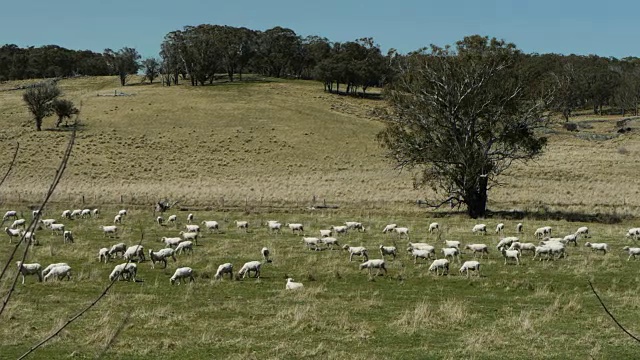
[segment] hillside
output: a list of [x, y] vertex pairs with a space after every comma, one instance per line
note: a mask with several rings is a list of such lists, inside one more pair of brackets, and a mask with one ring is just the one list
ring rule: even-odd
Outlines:
[[[384, 157], [374, 137], [383, 126], [372, 114], [376, 108], [385, 107], [385, 102], [336, 96], [324, 93], [319, 83], [300, 81], [252, 81], [203, 87], [147, 85], [118, 86], [116, 77], [66, 79], [60, 84], [66, 97], [81, 105], [83, 126], [65, 176], [53, 201], [78, 202], [84, 195], [87, 202], [104, 203], [126, 202], [147, 203], [166, 197], [197, 205], [261, 203], [268, 205], [308, 205], [314, 195], [331, 203], [381, 205], [413, 203], [416, 199], [429, 197], [429, 190], [414, 191], [411, 173], [397, 171]], [[543, 157], [525, 167], [518, 165], [504, 179], [506, 186], [491, 191], [489, 207], [493, 209], [536, 209], [543, 205], [549, 209], [594, 212], [618, 211], [638, 214], [640, 182], [635, 175], [640, 144], [635, 133], [612, 138], [616, 118], [594, 120], [580, 119], [581, 131], [572, 134], [559, 128], [551, 131], [549, 147]], [[36, 132], [21, 100], [21, 91], [4, 91], [0, 93], [1, 149], [5, 154], [12, 154], [16, 141], [20, 142], [21, 149], [16, 167], [0, 191], [0, 196], [10, 202], [38, 200], [52, 177], [67, 140], [65, 131]], [[44, 128], [53, 127], [54, 117], [45, 120]], [[133, 96], [109, 96], [115, 92], [123, 92]], [[589, 140], [591, 132], [604, 140]], [[2, 166], [10, 161], [5, 155]]]

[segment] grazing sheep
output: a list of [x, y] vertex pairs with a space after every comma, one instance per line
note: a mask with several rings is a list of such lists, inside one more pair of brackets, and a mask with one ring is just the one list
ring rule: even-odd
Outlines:
[[62, 224], [55, 223], [50, 225], [50, 230], [57, 235], [60, 235], [60, 232], [64, 232], [65, 226], [66, 225]]
[[585, 238], [590, 238], [589, 228], [585, 226], [581, 227], [579, 227], [576, 232], [575, 235], [580, 235], [584, 237]]
[[193, 232], [198, 233], [200, 232], [200, 228], [199, 225], [195, 224], [185, 224], [186, 233], [187, 232]]
[[138, 262], [145, 262], [144, 247], [141, 245], [133, 245], [135, 246], [128, 247], [126, 250], [123, 255], [123, 259], [126, 260], [130, 261], [134, 261], [135, 258], [137, 258]]
[[274, 222], [276, 223], [269, 223], [268, 226], [269, 230], [272, 232], [278, 233], [279, 234], [281, 230], [282, 224], [278, 222]]
[[541, 227], [535, 230], [534, 235], [535, 236], [538, 238], [543, 238], [551, 235], [552, 227], [548, 226], [544, 226], [546, 227]]
[[369, 260], [368, 255], [368, 250], [364, 247], [361, 246], [357, 247], [352, 247], [347, 244], [346, 243], [343, 247], [344, 250], [348, 251], [350, 255], [349, 260], [351, 262], [354, 255], [357, 256], [361, 256], [363, 257], [365, 261]]
[[118, 230], [117, 226], [113, 225], [108, 225], [110, 226], [101, 226], [101, 228], [103, 232], [104, 237], [106, 237], [109, 235], [110, 238], [111, 236], [112, 235], [117, 236], [117, 230]]
[[508, 258], [509, 259], [511, 259], [515, 260], [516, 264], [519, 265], [519, 258], [520, 252], [517, 250], [510, 250], [502, 249], [501, 252], [505, 260], [504, 263], [506, 266]]
[[86, 218], [91, 217], [91, 210], [89, 209], [82, 209], [80, 216], [82, 218]]
[[640, 228], [633, 228], [629, 229], [626, 235], [626, 237], [629, 237], [635, 239], [633, 240], [638, 240], [640, 237]]
[[350, 221], [352, 222], [345, 222], [345, 227], [346, 225], [349, 230], [353, 229], [364, 232], [366, 231], [365, 227], [359, 222], [354, 222]]
[[445, 246], [447, 248], [454, 248], [459, 249], [460, 247], [460, 241], [458, 241], [444, 240]]
[[320, 234], [320, 237], [331, 237], [332, 235], [333, 230], [329, 229], [325, 229], [327, 230], [319, 230]]
[[480, 253], [481, 259], [484, 253], [485, 254], [486, 254], [488, 259], [489, 254], [488, 250], [488, 246], [485, 244], [469, 244], [465, 246], [465, 249], [473, 250], [472, 251], [475, 257], [477, 253]]
[[480, 263], [477, 261], [472, 260], [468, 261], [465, 261], [459, 270], [460, 274], [465, 273], [468, 278], [470, 275], [470, 271], [475, 271], [478, 277], [480, 276]]
[[334, 246], [336, 246], [340, 247], [339, 243], [337, 238], [333, 237], [324, 237], [326, 238], [321, 238], [320, 241], [325, 245], [332, 250], [334, 249]]
[[173, 214], [174, 215], [170, 215], [167, 219], [167, 223], [170, 223], [175, 224], [177, 220], [177, 215]]
[[640, 248], [636, 247], [632, 247], [626, 246], [621, 250], [628, 252], [629, 256], [627, 260], [628, 261], [633, 257], [635, 260], [636, 256], [640, 256]]
[[533, 259], [535, 260], [538, 256], [539, 257], [541, 262], [543, 260], [542, 255], [546, 255], [545, 256], [548, 261], [552, 252], [550, 247], [544, 245], [542, 246], [536, 246], [534, 251], [534, 255]]
[[497, 249], [501, 251], [503, 248], [507, 248], [514, 242], [518, 242], [519, 240], [519, 238], [515, 237], [505, 237], [500, 240], [496, 247], [497, 247]]
[[32, 210], [32, 217], [35, 218], [38, 216], [42, 216], [42, 211], [40, 210]]
[[359, 265], [359, 269], [361, 270], [365, 268], [367, 268], [371, 277], [372, 269], [377, 269], [376, 276], [380, 274], [380, 270], [384, 270], [385, 274], [387, 274], [386, 264], [385, 263], [384, 259], [374, 259], [370, 260], [367, 260]]
[[413, 256], [414, 260], [414, 264], [417, 264], [417, 260], [418, 258], [422, 258], [426, 260], [431, 258], [431, 256], [435, 257], [435, 248], [433, 248], [429, 250], [419, 249], [412, 249], [411, 252], [412, 257]]
[[219, 232], [219, 223], [216, 221], [202, 221], [202, 223], [201, 224], [205, 226], [209, 231], [214, 231]]
[[117, 243], [119, 244], [115, 244], [110, 248], [109, 253], [110, 257], [114, 257], [118, 255], [118, 253], [121, 253], [123, 256], [127, 248], [127, 247], [125, 243]]
[[382, 231], [383, 233], [387, 233], [392, 231], [398, 226], [395, 224], [387, 224]]
[[505, 225], [503, 224], [505, 223], [500, 223], [498, 224], [497, 224], [496, 228], [495, 233], [499, 234], [503, 233]]
[[110, 252], [108, 248], [101, 248], [99, 251], [98, 256], [99, 262], [102, 262], [103, 258], [105, 263], [107, 263], [109, 260], [111, 256]]
[[331, 226], [331, 230], [335, 232], [337, 234], [347, 234], [348, 230], [348, 227], [346, 226]]
[[597, 251], [602, 251], [604, 255], [605, 254], [606, 254], [608, 250], [608, 245], [605, 243], [594, 243], [586, 242], [585, 245], [586, 247], [590, 247], [594, 252]]
[[64, 210], [61, 215], [62, 218], [71, 219], [71, 210]]
[[69, 282], [71, 279], [71, 268], [68, 264], [64, 264], [52, 268], [44, 277], [44, 281], [46, 282], [50, 277], [56, 277], [60, 282], [65, 276]]
[[241, 229], [245, 231], [246, 232], [248, 232], [249, 223], [246, 221], [240, 221], [236, 220], [235, 223], [237, 229]]
[[9, 227], [5, 227], [5, 231], [8, 235], [9, 237], [9, 241], [10, 245], [12, 242], [12, 238], [16, 237], [17, 238], [19, 239], [20, 238], [22, 233], [21, 230], [8, 228]]
[[450, 257], [452, 262], [455, 259], [458, 263], [460, 262], [459, 255], [460, 252], [458, 248], [442, 248], [441, 250], [442, 252], [444, 257], [446, 258]]
[[409, 229], [405, 227], [398, 227], [394, 228], [395, 233], [400, 237], [404, 235], [405, 235], [408, 240], [409, 238]]
[[522, 254], [525, 251], [530, 251], [535, 254], [535, 251], [536, 245], [532, 243], [527, 243], [513, 242], [512, 245], [517, 244], [517, 248], [509, 248], [509, 250], [520, 250]]
[[516, 233], [523, 233], [523, 225], [522, 223], [518, 223], [516, 226]]
[[269, 258], [270, 252], [268, 248], [267, 247], [263, 247], [261, 250], [262, 258], [263, 256], [264, 261], [268, 263], [272, 262]]
[[30, 231], [27, 232], [23, 230], [21, 230], [20, 234], [22, 235], [27, 242], [28, 244], [37, 245], [39, 244], [36, 238], [36, 236], [34, 232]]
[[17, 228], [18, 227], [22, 227], [24, 230], [26, 221], [25, 219], [18, 219], [14, 221], [10, 227], [13, 229]]
[[118, 213], [118, 215], [120, 215], [122, 217], [129, 215], [128, 214], [127, 210], [123, 209], [124, 210], [120, 210]]
[[289, 227], [292, 231], [292, 233], [297, 233], [295, 232], [302, 233], [304, 230], [303, 224], [299, 223], [287, 223], [285, 226]]
[[439, 270], [442, 269], [442, 276], [449, 273], [449, 261], [446, 259], [437, 259], [432, 262], [432, 263], [429, 268], [430, 272], [435, 270], [436, 274], [436, 276], [439, 275]]
[[156, 222], [159, 226], [163, 226], [163, 224], [165, 221], [163, 217], [161, 216], [157, 216], [156, 218]]
[[432, 250], [435, 249], [433, 246], [426, 243], [413, 243], [409, 242], [408, 245], [407, 251], [410, 252], [414, 249]]
[[194, 219], [194, 215], [193, 213], [189, 213], [187, 216], [187, 223], [190, 224], [192, 223]]
[[180, 234], [184, 240], [191, 240], [197, 246], [198, 233], [196, 232], [187, 232], [181, 231]]
[[432, 222], [429, 226], [428, 232], [431, 233], [439, 231], [439, 223], [435, 222], [433, 224]]
[[219, 265], [219, 266], [216, 273], [214, 277], [217, 280], [223, 279], [222, 278], [224, 274], [229, 274], [230, 281], [233, 277], [233, 265], [230, 263], [226, 263]]
[[68, 243], [66, 242], [74, 243], [74, 238], [72, 232], [67, 230], [63, 232], [63, 243]]
[[184, 241], [184, 239], [180, 237], [162, 237], [161, 240], [165, 245], [165, 246], [170, 247], [178, 246], [180, 243]]
[[237, 275], [237, 278], [243, 278], [243, 279], [247, 276], [251, 277], [251, 272], [254, 272], [254, 278], [259, 278], [260, 276], [260, 270], [262, 263], [259, 261], [249, 261], [244, 264], [240, 270]]
[[173, 262], [177, 261], [176, 256], [175, 258], [174, 250], [171, 248], [165, 248], [163, 249], [162, 249], [157, 252], [153, 252], [153, 250], [149, 248], [149, 258], [151, 259], [152, 263], [152, 268], [155, 268], [155, 263], [158, 262], [163, 262], [164, 266], [163, 268], [167, 268], [167, 262], [166, 258], [170, 257], [175, 261]]
[[45, 228], [50, 228], [51, 225], [57, 222], [56, 221], [55, 219], [41, 219], [40, 221]]
[[545, 246], [549, 248], [551, 252], [551, 255], [553, 255], [555, 260], [556, 259], [563, 258], [567, 256], [567, 253], [565, 249], [565, 245], [563, 243], [559, 242], [548, 242]]
[[193, 242], [191, 241], [182, 241], [184, 242], [180, 242], [176, 248], [175, 251], [176, 254], [180, 254], [188, 250], [191, 254], [193, 251]]
[[47, 267], [42, 270], [42, 275], [45, 277], [54, 267], [61, 266], [68, 266], [68, 264], [66, 263], [54, 263], [47, 266]]
[[574, 243], [574, 246], [577, 246], [577, 242], [579, 235], [578, 233], [574, 233], [576, 234], [572, 234], [565, 236], [562, 240], [562, 242], [566, 244], [569, 243]]
[[25, 264], [21, 262], [23, 261], [17, 261], [16, 264], [20, 273], [22, 277], [22, 283], [24, 286], [25, 280], [25, 276], [28, 275], [37, 275], [40, 282], [44, 281], [43, 280], [42, 275], [42, 268], [40, 264], [39, 263], [35, 263]]
[[117, 279], [121, 279], [130, 281], [131, 280], [136, 281], [137, 269], [137, 264], [133, 263], [123, 263], [115, 266], [112, 272], [110, 273], [109, 278], [110, 281], [114, 281]]
[[96, 208], [92, 210], [92, 217], [94, 218], [98, 218], [100, 214], [100, 210], [97, 208]]
[[484, 235], [486, 235], [486, 224], [477, 224], [472, 228], [472, 232], [477, 234], [481, 233]]
[[312, 249], [318, 251], [320, 250], [319, 246], [323, 243], [322, 242], [319, 238], [315, 237], [303, 237], [302, 240], [304, 245], [306, 245], [308, 249]]
[[76, 209], [72, 210], [69, 216], [69, 217], [73, 219], [73, 218], [77, 218], [81, 216], [82, 210], [83, 209]]
[[17, 211], [10, 210], [6, 212], [3, 217], [3, 221], [5, 221], [9, 219], [10, 218], [14, 218], [12, 219], [17, 220], [18, 218]]
[[302, 283], [298, 282], [294, 282], [294, 279], [292, 278], [287, 278], [287, 282], [285, 286], [285, 289], [288, 290], [296, 290], [303, 289], [304, 287]]
[[389, 255], [393, 256], [394, 261], [397, 255], [397, 248], [394, 246], [386, 246], [380, 245], [379, 250], [380, 248], [380, 251], [381, 255], [384, 259], [385, 255]]

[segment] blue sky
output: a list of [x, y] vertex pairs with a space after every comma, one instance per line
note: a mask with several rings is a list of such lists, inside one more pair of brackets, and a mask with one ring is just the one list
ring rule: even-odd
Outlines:
[[499, 0], [421, 1], [413, 0], [377, 1], [324, 0], [320, 1], [288, 0], [235, 0], [231, 1], [181, 0], [108, 0], [104, 1], [80, 0], [30, 0], [16, 1], [7, 0], [0, 14], [0, 44], [14, 43], [20, 46], [55, 44], [73, 49], [87, 49], [99, 52], [106, 48], [118, 49], [125, 46], [134, 47], [145, 57], [158, 56], [159, 46], [165, 34], [188, 25], [196, 25], [204, 23], [246, 27], [257, 30], [265, 30], [275, 26], [289, 27], [301, 36], [316, 35], [327, 37], [330, 41], [348, 41], [363, 37], [373, 37], [383, 50], [395, 48], [404, 53], [431, 44], [443, 45], [453, 43], [466, 35], [477, 34], [501, 38], [514, 43], [525, 52], [592, 54], [617, 57], [640, 56], [640, 1], [601, 1]]

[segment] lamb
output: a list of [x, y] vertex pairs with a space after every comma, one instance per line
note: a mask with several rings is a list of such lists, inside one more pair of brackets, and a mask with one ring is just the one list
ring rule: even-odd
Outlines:
[[44, 227], [49, 228], [52, 224], [56, 223], [56, 220], [54, 219], [41, 219], [40, 221]]
[[417, 249], [413, 249], [412, 248], [411, 253], [414, 258], [414, 264], [417, 264], [417, 260], [418, 258], [422, 258], [426, 260], [430, 258], [432, 254], [435, 258], [435, 250], [434, 248], [430, 250]]
[[332, 235], [332, 231], [331, 229], [327, 229], [325, 230], [319, 230], [320, 232], [320, 236], [323, 237], [331, 237]]
[[501, 250], [508, 247], [514, 242], [520, 241], [519, 240], [519, 238], [515, 237], [505, 237], [500, 240], [496, 247], [497, 247], [498, 250]]
[[304, 287], [302, 283], [298, 282], [294, 282], [294, 279], [292, 278], [287, 278], [287, 282], [285, 286], [285, 289], [288, 290], [296, 290], [303, 289]]
[[89, 209], [83, 209], [81, 212], [80, 217], [83, 218], [87, 218], [91, 216], [91, 210]]
[[10, 227], [13, 229], [17, 228], [18, 227], [22, 227], [24, 230], [26, 221], [25, 219], [18, 219], [14, 221]]
[[197, 246], [198, 233], [196, 232], [185, 232], [181, 231], [180, 234], [184, 240], [191, 240]]
[[59, 280], [62, 280], [65, 276], [70, 282], [71, 278], [71, 268], [68, 264], [64, 264], [52, 268], [44, 277], [44, 278], [45, 283], [50, 277], [55, 277]]
[[94, 218], [98, 218], [100, 214], [100, 210], [97, 208], [96, 208], [92, 210], [92, 217]]
[[516, 233], [523, 233], [523, 225], [522, 223], [518, 223], [516, 226]]
[[478, 277], [480, 276], [480, 263], [477, 261], [471, 260], [469, 261], [465, 261], [461, 267], [459, 271], [460, 273], [461, 274], [466, 272], [466, 276], [469, 277], [470, 275], [470, 271], [474, 271], [476, 272]]
[[3, 217], [3, 221], [5, 221], [9, 219], [10, 218], [14, 218], [12, 219], [17, 220], [18, 218], [17, 211], [10, 210], [6, 212]]
[[447, 248], [454, 248], [459, 249], [460, 247], [460, 241], [458, 241], [444, 240], [445, 246]]
[[407, 238], [408, 240], [409, 238], [409, 229], [405, 227], [397, 227], [393, 229], [398, 235], [399, 236], [405, 235]]
[[348, 251], [350, 255], [349, 260], [351, 262], [354, 255], [357, 256], [362, 256], [366, 262], [369, 260], [368, 255], [368, 250], [364, 247], [361, 246], [357, 247], [352, 247], [346, 244], [343, 247], [344, 250]]
[[244, 264], [240, 270], [237, 275], [237, 278], [241, 278], [240, 277], [244, 279], [247, 275], [251, 278], [251, 272], [254, 272], [254, 278], [259, 278], [260, 274], [260, 270], [262, 263], [259, 261], [249, 261]]
[[393, 256], [394, 261], [397, 255], [397, 248], [394, 246], [386, 246], [380, 245], [379, 250], [380, 248], [380, 251], [381, 255], [384, 259], [385, 255], [389, 255]]
[[16, 229], [12, 229], [8, 227], [5, 227], [5, 231], [9, 236], [9, 240], [10, 245], [12, 242], [12, 238], [17, 237], [15, 238], [20, 238], [22, 233], [21, 230]]
[[233, 265], [230, 263], [226, 263], [219, 265], [219, 266], [216, 273], [214, 277], [217, 281], [218, 280], [222, 279], [223, 275], [229, 273], [229, 277], [230, 281], [233, 277]]
[[267, 247], [263, 247], [261, 250], [261, 253], [264, 260], [265, 261], [268, 263], [272, 262], [271, 261], [269, 258], [270, 252], [268, 248]]
[[504, 264], [506, 265], [508, 259], [514, 259], [517, 265], [519, 265], [519, 258], [520, 252], [517, 250], [510, 250], [502, 249], [501, 252], [505, 260]]
[[457, 248], [442, 248], [441, 250], [445, 258], [451, 257], [452, 262], [455, 258], [459, 264], [460, 261], [459, 256], [459, 249]]
[[134, 258], [138, 258], [139, 262], [141, 262], [145, 261], [144, 248], [142, 245], [133, 245], [135, 246], [128, 247], [124, 253], [123, 255], [123, 259], [131, 261], [134, 261]]
[[122, 218], [123, 217], [128, 215], [128, 211], [125, 209], [121, 210], [118, 212], [118, 216], [119, 214]]
[[248, 232], [249, 223], [246, 221], [240, 221], [236, 220], [235, 222], [237, 230], [238, 229], [242, 229], [246, 232]]
[[503, 224], [505, 223], [500, 223], [498, 224], [497, 224], [495, 232], [498, 234], [499, 234], [503, 233], [505, 225]]
[[439, 231], [439, 223], [435, 222], [433, 224], [432, 222], [429, 226], [428, 232], [431, 233]]
[[337, 234], [346, 234], [348, 230], [348, 227], [346, 226], [331, 226], [331, 230], [332, 230]]
[[365, 227], [360, 222], [356, 222], [350, 221], [352, 222], [345, 222], [345, 227], [346, 225], [348, 229], [353, 229], [358, 230], [364, 232], [366, 231]]
[[51, 224], [50, 229], [51, 231], [57, 235], [61, 234], [59, 233], [65, 231], [65, 225], [63, 224], [53, 223], [55, 224]]
[[472, 228], [472, 232], [477, 234], [481, 233], [484, 235], [486, 235], [486, 224], [477, 224]]
[[162, 237], [161, 240], [165, 245], [165, 246], [170, 247], [178, 246], [180, 243], [184, 241], [184, 239], [180, 237]]
[[55, 267], [60, 266], [68, 266], [68, 264], [66, 263], [54, 263], [47, 266], [47, 267], [42, 270], [42, 274], [46, 279], [46, 275]]
[[332, 251], [334, 248], [334, 246], [340, 246], [337, 238], [333, 237], [324, 237], [326, 238], [321, 238], [320, 241], [328, 247], [326, 248], [331, 248]]
[[103, 232], [104, 237], [106, 237], [112, 235], [116, 236], [117, 235], [117, 231], [118, 229], [116, 225], [111, 225], [107, 226], [101, 226], [101, 228]]
[[173, 214], [174, 215], [170, 215], [167, 219], [167, 223], [171, 223], [175, 224], [177, 220], [177, 215]]
[[551, 235], [552, 228], [549, 226], [544, 226], [546, 227], [541, 227], [535, 230], [534, 235], [535, 236], [538, 238], [543, 238]]
[[597, 251], [602, 251], [604, 255], [605, 254], [606, 254], [608, 250], [608, 245], [605, 243], [594, 243], [586, 242], [585, 245], [587, 247], [591, 247], [594, 252]]
[[103, 258], [106, 265], [107, 261], [108, 262], [111, 256], [108, 248], [101, 248], [99, 251], [98, 256], [99, 262], [102, 262]]
[[579, 234], [577, 233], [573, 234], [572, 234], [565, 236], [562, 240], [562, 242], [566, 244], [571, 242], [574, 243], [574, 246], [577, 246], [577, 242]]
[[295, 232], [302, 233], [304, 230], [303, 224], [299, 223], [287, 223], [285, 226], [289, 227], [292, 231], [292, 233], [297, 233]]
[[213, 231], [214, 230], [217, 232], [219, 232], [219, 225], [217, 221], [202, 221], [202, 223], [201, 224], [205, 226], [209, 231]]
[[200, 228], [199, 225], [195, 224], [185, 224], [186, 233], [187, 232], [193, 232], [198, 233], [200, 232]]
[[64, 210], [61, 215], [62, 218], [71, 219], [71, 210]]
[[432, 263], [429, 268], [429, 271], [434, 271], [435, 269], [436, 275], [436, 276], [439, 275], [439, 270], [442, 269], [442, 276], [449, 273], [449, 261], [446, 259], [437, 259], [432, 262]]
[[585, 226], [578, 228], [575, 234], [577, 235], [581, 235], [586, 238], [590, 238], [591, 237], [589, 233], [589, 228]]
[[118, 255], [118, 253], [122, 253], [122, 255], [124, 254], [127, 249], [127, 247], [125, 243], [117, 243], [119, 244], [114, 244], [110, 249], [108, 253], [110, 257], [114, 257]]
[[395, 224], [389, 224], [385, 226], [382, 232], [385, 233], [387, 233], [392, 231], [398, 226]]
[[484, 253], [485, 254], [486, 254], [488, 259], [489, 252], [488, 254], [488, 246], [485, 244], [469, 244], [465, 246], [465, 249], [469, 249], [470, 251], [471, 249], [474, 254], [474, 258], [477, 253], [480, 253], [481, 259]]
[[82, 210], [83, 209], [75, 209], [69, 214], [70, 218], [77, 218], [81, 216]]
[[193, 213], [189, 213], [187, 216], [187, 223], [190, 224], [192, 223], [194, 219], [194, 215]]
[[25, 280], [25, 276], [28, 275], [37, 275], [40, 282], [44, 281], [43, 280], [42, 275], [42, 268], [40, 264], [39, 263], [35, 263], [25, 264], [21, 262], [23, 261], [17, 261], [16, 264], [20, 273], [22, 277], [22, 283], [24, 286]]
[[182, 241], [184, 242], [180, 242], [176, 248], [175, 251], [176, 254], [180, 254], [188, 250], [191, 254], [193, 251], [193, 242], [191, 241]]
[[152, 263], [152, 268], [155, 268], [155, 263], [158, 262], [163, 262], [164, 266], [163, 268], [167, 268], [167, 262], [166, 258], [170, 257], [175, 261], [173, 262], [177, 261], [176, 256], [175, 258], [174, 250], [171, 248], [164, 248], [154, 253], [152, 249], [149, 250], [149, 258], [151, 259]]
[[640, 256], [640, 248], [636, 247], [632, 247], [626, 246], [621, 250], [628, 252], [629, 256], [627, 260], [628, 261], [633, 257], [635, 260], [636, 256]]
[[384, 259], [376, 259], [368, 260], [367, 258], [367, 260], [359, 265], [359, 269], [361, 270], [365, 268], [369, 269], [369, 274], [371, 277], [372, 269], [377, 269], [376, 276], [380, 274], [380, 270], [384, 270], [385, 274], [387, 274], [386, 264], [385, 263]]
[[320, 250], [319, 245], [323, 243], [322, 242], [319, 238], [315, 237], [304, 237], [302, 238], [303, 244], [307, 246], [307, 248], [312, 249], [312, 248], [317, 251], [319, 251]]
[[117, 279], [130, 280], [136, 281], [137, 269], [137, 265], [134, 263], [123, 263], [115, 266], [113, 270], [109, 276], [109, 280], [113, 282]]
[[74, 240], [72, 232], [67, 230], [63, 232], [63, 243], [68, 243], [66, 242], [74, 243]]
[[113, 222], [115, 224], [121, 224], [122, 222], [122, 216], [118, 214], [119, 215], [115, 215]]

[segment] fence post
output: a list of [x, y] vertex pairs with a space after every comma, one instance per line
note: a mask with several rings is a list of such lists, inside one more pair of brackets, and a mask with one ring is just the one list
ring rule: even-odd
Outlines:
[[123, 196], [121, 193], [120, 198], [120, 202], [122, 205], [123, 201]]
[[82, 195], [82, 203], [84, 206], [85, 202], [85, 197], [86, 196]]

